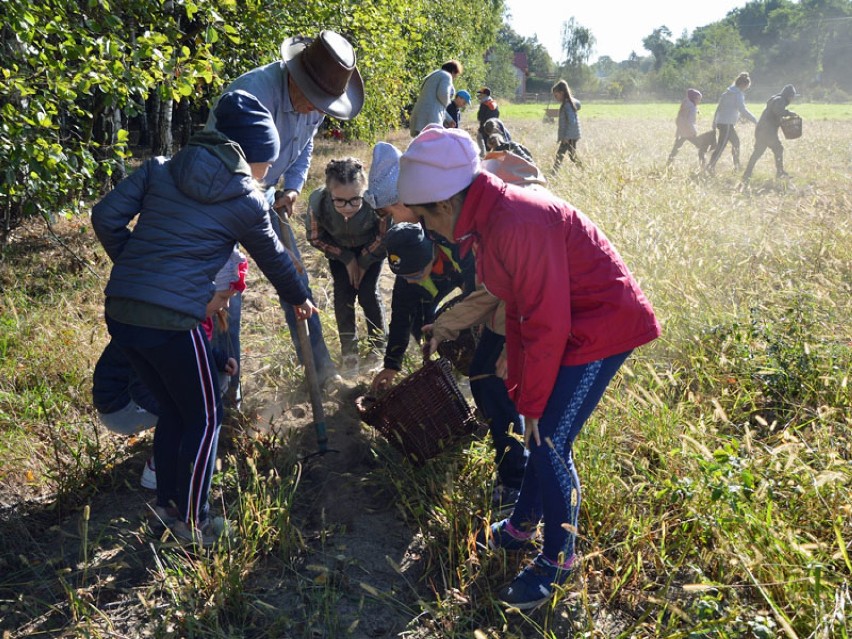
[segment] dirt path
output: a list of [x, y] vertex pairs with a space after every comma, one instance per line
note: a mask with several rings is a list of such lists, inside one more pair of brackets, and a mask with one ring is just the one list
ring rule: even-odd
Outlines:
[[[345, 629], [352, 638], [396, 637], [416, 614], [409, 607], [418, 594], [415, 590], [420, 576], [416, 537], [402, 519], [391, 487], [379, 485], [371, 476], [378, 464], [371, 449], [372, 432], [361, 423], [355, 408], [355, 398], [366, 390], [367, 377], [362, 375], [355, 384], [350, 383], [325, 398], [324, 406], [330, 452], [304, 460], [297, 517], [302, 531], [309, 539], [310, 554], [304, 558], [303, 571], [317, 587], [294, 594], [288, 587], [264, 600], [274, 606], [296, 595], [297, 606], [308, 608], [332, 604], [335, 611], [318, 622], [319, 636], [339, 636], [332, 628], [321, 629], [322, 623], [333, 622], [341, 634]], [[299, 449], [308, 454], [315, 453], [317, 444], [309, 403], [290, 404], [284, 402], [267, 406], [261, 413], [261, 421], [299, 423]], [[268, 575], [257, 582], [262, 589], [268, 587]]]
[[[350, 399], [358, 391], [351, 389], [325, 403], [330, 446], [336, 451], [304, 462], [294, 519], [306, 542], [307, 551], [296, 563], [298, 575], [272, 558], [262, 558], [242, 587], [261, 613], [245, 625], [245, 636], [267, 636], [263, 619], [273, 624], [286, 617], [303, 632], [317, 636], [339, 636], [345, 631], [353, 638], [396, 637], [413, 617], [407, 606], [415, 599], [414, 585], [419, 577], [412, 533], [401, 519], [390, 491], [370, 481], [370, 472], [375, 469], [368, 432], [362, 428]], [[0, 587], [0, 628], [9, 638], [45, 633], [53, 637], [75, 617], [91, 619], [97, 609], [109, 616], [107, 624], [119, 636], [142, 637], [156, 628], [157, 606], [167, 605], [157, 582], [160, 542], [149, 535], [145, 525], [151, 493], [139, 487], [136, 482], [151, 444], [144, 440], [127, 460], [99, 479], [92, 495], [78, 503], [66, 502], [62, 513], [53, 501], [35, 502], [4, 511], [0, 525], [4, 547], [0, 557], [0, 570], [5, 574]], [[308, 404], [268, 406], [265, 412], [299, 430], [299, 447], [311, 453], [316, 445]]]

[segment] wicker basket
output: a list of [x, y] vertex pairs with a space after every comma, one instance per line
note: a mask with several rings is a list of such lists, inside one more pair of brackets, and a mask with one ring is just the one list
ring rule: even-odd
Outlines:
[[[470, 367], [477, 347], [482, 330], [482, 325], [477, 325], [460, 331], [456, 339], [444, 341], [438, 344], [437, 351], [440, 356], [449, 360], [458, 372], [468, 378]], [[457, 296], [439, 309], [436, 313], [435, 320], [439, 318], [442, 313], [464, 300], [464, 296]]]
[[479, 326], [462, 330], [456, 339], [442, 342], [437, 346], [437, 351], [441, 357], [448, 359], [459, 372], [467, 378], [470, 374], [470, 367], [478, 343], [479, 335]]
[[443, 358], [426, 362], [422, 368], [407, 377], [382, 397], [361, 396], [356, 401], [356, 406], [363, 421], [375, 428], [396, 448], [415, 464], [421, 464], [465, 439], [476, 430], [478, 424], [467, 402], [461, 393], [452, 375], [450, 362]]
[[785, 138], [788, 139], [796, 139], [801, 137], [802, 133], [802, 118], [796, 114], [791, 116], [785, 116], [781, 118], [780, 123], [781, 129]]

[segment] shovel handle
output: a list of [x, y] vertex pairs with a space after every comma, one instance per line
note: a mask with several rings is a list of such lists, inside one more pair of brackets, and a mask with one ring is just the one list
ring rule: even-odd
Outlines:
[[[305, 371], [317, 437], [319, 452], [324, 453], [328, 448], [328, 440], [326, 430], [325, 418], [317, 372], [312, 350], [307, 319], [297, 319], [296, 324], [297, 335], [302, 355], [302, 361]], [[281, 228], [280, 239], [295, 261], [295, 254], [289, 221], [286, 216], [277, 212]]]

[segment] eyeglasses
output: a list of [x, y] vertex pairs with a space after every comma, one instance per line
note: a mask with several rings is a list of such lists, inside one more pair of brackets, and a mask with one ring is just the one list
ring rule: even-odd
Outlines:
[[332, 198], [332, 201], [335, 207], [341, 208], [350, 207], [361, 207], [363, 200], [363, 196], [358, 196], [347, 199], [341, 198]]

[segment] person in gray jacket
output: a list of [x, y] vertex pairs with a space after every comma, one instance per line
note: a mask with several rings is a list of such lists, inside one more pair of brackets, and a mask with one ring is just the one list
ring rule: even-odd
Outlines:
[[577, 142], [581, 136], [578, 112], [581, 107], [580, 101], [574, 98], [568, 85], [565, 80], [559, 80], [552, 88], [552, 94], [554, 98], [560, 105], [558, 123], [558, 139], [559, 145], [553, 167], [554, 174], [560, 167], [567, 151], [571, 161], [579, 166], [583, 166], [576, 154]]
[[159, 404], [159, 417], [154, 434], [154, 454], [157, 472], [157, 515], [178, 538], [207, 547], [214, 544], [219, 532], [209, 514], [208, 496], [222, 417], [222, 401], [211, 346], [201, 324], [212, 311], [208, 305], [215, 292], [215, 276], [232, 254], [236, 242], [245, 246], [284, 302], [293, 306], [298, 317], [307, 318], [317, 312], [288, 252], [284, 249], [272, 226], [269, 206], [257, 185], [279, 153], [280, 145], [271, 114], [252, 95], [237, 91], [224, 95], [216, 107], [217, 130], [200, 132], [170, 160], [159, 156], [147, 161], [93, 207], [91, 220], [94, 231], [113, 263], [105, 294], [105, 315], [108, 332]]
[[[364, 104], [364, 83], [357, 68], [355, 51], [347, 40], [333, 31], [323, 30], [316, 39], [298, 35], [284, 40], [280, 48], [281, 60], [250, 70], [231, 82], [226, 91], [243, 90], [252, 95], [272, 114], [279, 137], [281, 151], [263, 181], [266, 198], [274, 209], [272, 223], [280, 238], [286, 232], [297, 262], [301, 258], [290, 221], [295, 203], [305, 184], [312, 157], [314, 136], [327, 115], [343, 121], [357, 116]], [[308, 320], [311, 348], [320, 385], [340, 379], [325, 343], [319, 315]], [[226, 337], [227, 343], [218, 345], [240, 359], [241, 295], [236, 295], [229, 305], [229, 331]], [[297, 335], [295, 315], [291, 306], [284, 302], [283, 308], [297, 354], [301, 360], [303, 356]], [[239, 374], [232, 377], [228, 404], [239, 408], [241, 394]], [[207, 129], [215, 128], [215, 110], [208, 120]], [[300, 274], [305, 286], [309, 286], [307, 273], [303, 269]]]
[[758, 123], [757, 119], [748, 109], [745, 104], [745, 91], [751, 86], [751, 80], [748, 73], [744, 72], [739, 75], [731, 86], [721, 95], [714, 117], [714, 126], [718, 131], [716, 147], [705, 169], [708, 174], [713, 175], [716, 165], [729, 140], [731, 144], [734, 166], [738, 170], [740, 166], [740, 141], [734, 129], [740, 115], [754, 124]]
[[363, 164], [353, 157], [330, 161], [325, 169], [326, 185], [311, 193], [305, 219], [308, 242], [326, 255], [333, 280], [335, 315], [345, 364], [349, 369], [357, 366], [358, 358], [355, 305], [357, 299], [366, 316], [370, 347], [377, 353], [381, 351], [385, 330], [384, 311], [378, 286], [378, 281], [386, 251], [382, 241], [388, 226], [389, 216], [378, 214], [364, 199], [367, 177]]
[[463, 71], [463, 64], [453, 59], [443, 64], [441, 68], [429, 74], [422, 82], [417, 99], [411, 111], [409, 125], [411, 137], [415, 137], [429, 124], [437, 124], [442, 125], [447, 117], [446, 107], [455, 96], [454, 81]]
[[787, 108], [794, 98], [798, 95], [794, 86], [790, 84], [784, 86], [781, 92], [771, 97], [767, 102], [766, 107], [760, 117], [755, 130], [755, 145], [743, 176], [742, 181], [748, 183], [755, 165], [767, 148], [771, 149], [775, 157], [776, 173], [777, 178], [788, 177], [783, 165], [783, 146], [779, 138], [778, 133], [782, 118], [797, 115]]

